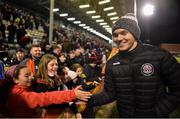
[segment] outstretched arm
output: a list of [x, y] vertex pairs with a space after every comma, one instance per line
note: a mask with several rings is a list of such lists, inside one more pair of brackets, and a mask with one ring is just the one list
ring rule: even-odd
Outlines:
[[80, 90], [83, 88], [80, 86], [79, 86], [75, 88], [74, 91], [77, 99], [79, 99], [83, 101], [88, 101], [88, 100], [92, 94], [89, 92]]
[[92, 96], [90, 100], [88, 101], [88, 105], [91, 106], [97, 106], [109, 103], [115, 100], [115, 92], [114, 83], [112, 77], [111, 68], [110, 64], [109, 65], [107, 62], [106, 69], [105, 73], [106, 71], [104, 83], [104, 88], [100, 93], [93, 95]]

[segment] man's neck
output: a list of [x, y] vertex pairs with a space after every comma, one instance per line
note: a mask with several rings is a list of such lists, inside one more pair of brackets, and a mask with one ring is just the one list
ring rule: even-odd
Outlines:
[[132, 46], [128, 51], [129, 52], [136, 48], [138, 43], [136, 42], [138, 41], [135, 41]]

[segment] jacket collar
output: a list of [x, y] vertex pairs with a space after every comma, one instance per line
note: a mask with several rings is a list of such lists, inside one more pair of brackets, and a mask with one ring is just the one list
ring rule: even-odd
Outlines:
[[135, 56], [141, 52], [143, 51], [143, 44], [140, 42], [138, 42], [137, 46], [132, 50], [128, 52], [120, 52], [118, 53], [122, 56], [126, 56], [124, 57], [129, 56]]

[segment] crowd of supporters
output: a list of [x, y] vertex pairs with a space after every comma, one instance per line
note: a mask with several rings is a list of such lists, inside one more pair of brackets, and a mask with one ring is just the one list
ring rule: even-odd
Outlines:
[[[109, 46], [105, 41], [101, 41], [99, 38], [79, 29], [72, 27], [74, 26], [69, 25], [65, 27], [61, 25], [54, 24], [52, 44], [48, 42], [49, 26], [47, 21], [42, 18], [22, 9], [13, 7], [13, 6], [7, 4], [2, 6], [1, 5], [0, 18], [0, 80], [1, 81], [0, 85], [3, 85], [3, 80], [13, 80], [14, 76], [13, 73], [19, 65], [25, 66], [29, 69], [30, 73], [34, 78], [33, 81], [32, 90], [39, 93], [41, 92], [45, 92], [68, 89], [72, 89], [79, 85], [84, 86], [84, 90], [90, 90], [96, 87], [96, 84], [101, 84], [102, 75], [101, 71], [103, 66], [106, 62], [109, 51]], [[78, 113], [76, 106], [72, 104], [67, 103], [58, 105], [59, 106], [65, 107], [64, 110], [72, 110], [68, 112]], [[93, 110], [88, 108], [82, 112], [83, 117], [93, 117]], [[57, 106], [52, 105], [47, 107], [43, 107], [43, 109], [50, 109]], [[6, 107], [0, 106], [0, 115]], [[52, 73], [46, 73], [50, 70], [53, 70], [50, 72], [55, 72], [53, 76]], [[86, 82], [94, 82], [88, 86]], [[4, 103], [1, 98], [0, 99], [0, 104]], [[7, 115], [11, 117], [13, 115], [9, 114]], [[4, 86], [0, 86], [1, 89]], [[3, 94], [1, 92], [1, 97]]]

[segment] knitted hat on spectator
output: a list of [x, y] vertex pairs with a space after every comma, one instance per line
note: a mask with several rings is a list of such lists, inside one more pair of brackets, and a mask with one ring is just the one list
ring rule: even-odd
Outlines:
[[132, 13], [127, 13], [126, 15], [121, 17], [116, 21], [112, 27], [112, 33], [117, 29], [118, 29], [120, 28], [125, 29], [132, 33], [132, 35], [136, 38], [134, 39], [139, 40], [140, 36], [140, 30], [136, 16]]

